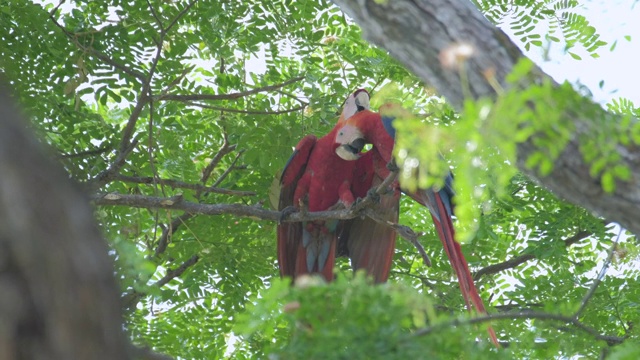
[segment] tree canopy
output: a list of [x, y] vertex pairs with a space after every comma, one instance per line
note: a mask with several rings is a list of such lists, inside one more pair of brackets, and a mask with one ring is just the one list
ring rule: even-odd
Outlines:
[[[604, 109], [570, 84], [558, 84], [543, 73], [494, 25], [508, 22], [527, 49], [555, 41], [594, 55], [610, 46], [577, 10], [578, 1], [373, 1], [337, 0], [339, 7], [323, 0], [297, 1], [131, 1], [54, 3], [18, 0], [0, 5], [0, 70], [29, 116], [32, 129], [56, 152], [52, 156], [88, 194], [95, 206], [94, 215], [106, 240], [120, 290], [126, 336], [148, 357], [203, 358], [480, 358], [589, 358], [634, 359], [640, 356], [637, 331], [640, 297], [638, 257], [640, 166], [638, 159], [640, 109], [627, 99], [617, 99]], [[454, 171], [459, 239], [490, 315], [468, 315], [452, 271], [425, 208], [403, 198], [400, 223], [423, 234], [419, 239], [433, 265], [428, 268], [413, 244], [399, 239], [389, 284], [374, 286], [360, 274], [352, 274], [347, 259], [337, 262], [337, 281], [326, 285], [312, 279], [294, 287], [277, 275], [275, 230], [279, 214], [273, 207], [278, 175], [299, 139], [308, 134], [324, 135], [333, 127], [344, 98], [358, 87], [370, 91], [374, 110], [385, 101], [399, 102], [416, 116], [398, 125], [397, 153], [401, 167], [423, 164], [419, 173], [404, 171], [417, 185], [439, 185], [443, 168]], [[485, 331], [491, 323], [503, 347], [495, 350]], [[346, 209], [327, 215], [342, 218], [358, 215]], [[299, 221], [305, 214], [294, 214], [289, 221]], [[550, 28], [536, 26], [546, 20]]]

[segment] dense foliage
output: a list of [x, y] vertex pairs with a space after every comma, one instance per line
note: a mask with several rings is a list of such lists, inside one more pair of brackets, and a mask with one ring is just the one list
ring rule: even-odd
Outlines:
[[[483, 104], [470, 102], [462, 114], [457, 114], [428, 86], [409, 73], [384, 51], [366, 44], [358, 27], [327, 1], [134, 1], [46, 3], [19, 0], [0, 4], [0, 69], [33, 120], [33, 128], [51, 145], [71, 177], [83, 183], [94, 199], [126, 197], [128, 206], [97, 206], [96, 216], [111, 246], [126, 311], [125, 328], [134, 343], [178, 358], [264, 358], [266, 353], [283, 358], [520, 358], [585, 357], [638, 358], [640, 351], [633, 325], [640, 321], [640, 273], [637, 268], [638, 249], [635, 237], [575, 206], [563, 202], [516, 171], [511, 160], [518, 136], [527, 136], [521, 125], [530, 120], [536, 130], [549, 128], [549, 153], [543, 153], [530, 164], [543, 170], [553, 164], [553, 153], [562, 150], [562, 139], [571, 128], [547, 114], [527, 114], [497, 103], [490, 118], [482, 118]], [[399, 101], [419, 116], [399, 127], [403, 160], [438, 160], [443, 152], [456, 176], [462, 246], [490, 314], [499, 314], [492, 324], [506, 349], [498, 351], [487, 341], [486, 320], [471, 324], [456, 282], [426, 210], [404, 198], [400, 223], [426, 233], [420, 239], [434, 265], [428, 269], [411, 243], [399, 241], [389, 285], [371, 286], [363, 277], [351, 275], [347, 261], [339, 262], [339, 278], [331, 286], [310, 280], [294, 289], [278, 278], [275, 245], [275, 222], [247, 216], [229, 206], [218, 215], [179, 211], [171, 205], [184, 201], [196, 204], [236, 204], [269, 208], [276, 178], [301, 136], [328, 132], [345, 97], [360, 86], [371, 90], [374, 108], [387, 100]], [[577, 1], [522, 1], [513, 6], [499, 1], [482, 1], [477, 4], [493, 22], [512, 25], [526, 47], [542, 46], [544, 41], [564, 41], [595, 54], [604, 44], [585, 18], [573, 12]], [[628, 172], [594, 154], [594, 178], [601, 181], [605, 192]], [[638, 116], [637, 108], [622, 98], [609, 106], [609, 111]], [[437, 182], [437, 169], [430, 168], [418, 182]], [[483, 133], [482, 121], [495, 122], [489, 129], [504, 129], [504, 133]], [[544, 83], [519, 95], [544, 94]], [[535, 24], [546, 19], [553, 24], [549, 34]], [[549, 106], [571, 106], [573, 100], [559, 98]], [[598, 147], [605, 141], [587, 138], [586, 143]]]

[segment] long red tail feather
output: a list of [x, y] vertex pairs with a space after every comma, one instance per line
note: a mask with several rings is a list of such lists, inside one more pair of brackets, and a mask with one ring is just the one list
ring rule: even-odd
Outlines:
[[[444, 224], [432, 215], [438, 234], [453, 268], [456, 273], [462, 294], [468, 309], [471, 311], [473, 306], [479, 314], [487, 314], [482, 300], [479, 295], [465, 258], [462, 253], [460, 245], [455, 241], [453, 225], [450, 217], [447, 212], [441, 196], [436, 194], [437, 209]], [[490, 325], [488, 331], [492, 341], [498, 348], [500, 346], [495, 332]]]

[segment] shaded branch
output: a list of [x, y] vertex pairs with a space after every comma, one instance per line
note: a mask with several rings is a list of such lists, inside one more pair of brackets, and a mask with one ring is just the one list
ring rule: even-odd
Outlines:
[[72, 43], [85, 53], [93, 56], [97, 58], [103, 62], [139, 80], [144, 81], [146, 75], [136, 70], [130, 68], [114, 60], [110, 57], [96, 50], [91, 47], [84, 46], [78, 41], [77, 37], [74, 33], [69, 31], [56, 20], [54, 16], [57, 9], [63, 3], [61, 2], [50, 14], [50, 18], [57, 27], [61, 29], [66, 36], [70, 39]]
[[101, 172], [95, 177], [87, 182], [90, 189], [98, 189], [105, 185], [113, 180], [115, 176], [119, 173], [120, 169], [124, 166], [126, 158], [130, 153], [138, 144], [138, 140], [134, 139], [124, 152], [119, 152], [116, 157], [113, 163], [106, 169]]
[[[259, 207], [240, 204], [204, 204], [189, 202], [184, 200], [181, 195], [170, 197], [156, 197], [140, 195], [134, 195], [114, 193], [96, 194], [91, 197], [92, 202], [98, 206], [127, 206], [136, 208], [181, 210], [192, 214], [211, 215], [223, 215], [227, 214], [232, 215], [272, 221], [279, 221], [281, 216], [281, 212], [267, 209]], [[342, 210], [331, 210], [305, 213], [298, 212], [288, 215], [282, 222], [294, 222], [324, 220], [332, 219], [347, 220], [362, 215], [362, 211], [365, 207], [360, 206]]]
[[[151, 286], [160, 288], [175, 278], [181, 275], [190, 267], [197, 263], [199, 259], [199, 255], [194, 255], [184, 262], [177, 268], [172, 270], [168, 270], [166, 275]], [[134, 307], [137, 303], [145, 294], [139, 292], [135, 290], [122, 296], [123, 305], [126, 309], [130, 309]]]
[[501, 320], [530, 319], [534, 319], [554, 321], [572, 325], [578, 329], [590, 335], [597, 340], [604, 341], [611, 345], [621, 344], [628, 336], [621, 337], [610, 335], [600, 334], [597, 330], [586, 325], [573, 317], [566, 316], [558, 314], [530, 311], [525, 311], [514, 313], [503, 313], [484, 315], [469, 319], [456, 319], [440, 323], [414, 331], [414, 336], [423, 336], [449, 328], [463, 325], [469, 325]]
[[[255, 196], [256, 192], [250, 191], [233, 190], [211, 186], [206, 186], [199, 184], [195, 184], [169, 179], [155, 179], [155, 182], [168, 186], [174, 189], [178, 188], [198, 191], [203, 192], [208, 192], [228, 195], [245, 196]], [[140, 177], [128, 176], [119, 174], [114, 177], [114, 180], [123, 182], [154, 185], [154, 177]]]
[[616, 238], [616, 239], [610, 248], [608, 254], [607, 258], [604, 262], [602, 267], [598, 275], [594, 280], [589, 290], [582, 299], [580, 307], [573, 316], [577, 320], [582, 314], [586, 308], [589, 301], [595, 293], [595, 291], [604, 276], [605, 275], [612, 260], [621, 234], [623, 230], [621, 227]]
[[262, 208], [258, 206], [251, 206], [240, 204], [202, 204], [185, 201], [181, 195], [170, 197], [156, 197], [141, 195], [119, 194], [120, 193], [95, 194], [91, 196], [92, 202], [98, 206], [127, 206], [136, 208], [181, 210], [191, 214], [216, 215], [222, 215], [226, 214], [272, 221], [293, 222], [327, 220], [331, 219], [346, 220], [363, 215], [365, 210], [374, 204], [376, 195], [388, 191], [388, 187], [395, 179], [397, 175], [397, 168], [376, 188], [371, 190], [365, 198], [348, 209], [340, 210], [330, 210], [314, 212], [308, 212], [303, 209], [299, 212], [289, 213], [284, 218], [282, 212]]
[[[503, 262], [487, 266], [477, 271], [474, 275], [475, 282], [483, 276], [495, 274], [505, 270], [514, 268], [528, 261], [536, 258], [536, 256], [532, 254], [523, 254]], [[564, 240], [565, 247], [569, 247], [574, 244], [586, 238], [592, 234], [591, 232], [587, 231], [580, 231], [574, 235]]]
[[229, 145], [228, 138], [226, 132], [227, 131], [223, 131], [223, 143], [219, 150], [202, 172], [202, 175], [200, 180], [204, 185], [210, 176], [212, 171], [216, 167], [223, 157], [236, 149], [237, 145]]
[[169, 227], [163, 226], [163, 232], [159, 240], [158, 239], [158, 244], [154, 253], [154, 257], [158, 257], [165, 252], [171, 237], [178, 229], [180, 225], [194, 216], [192, 213], [185, 213], [181, 215], [174, 218], [169, 225]]
[[280, 90], [276, 90], [276, 93], [286, 96], [294, 100], [299, 103], [302, 107], [305, 107], [309, 105], [309, 103], [305, 101], [300, 99], [295, 95], [279, 89]]
[[177, 77], [161, 91], [161, 95], [168, 93], [168, 91], [179, 84], [195, 67], [195, 65], [193, 65], [184, 68], [181, 74]]
[[236, 156], [232, 162], [229, 166], [214, 183], [211, 187], [217, 187], [229, 174], [232, 170], [240, 168], [235, 165], [242, 154], [243, 154], [245, 150], [240, 150], [236, 155]]
[[150, 2], [150, 0], [146, 0], [147, 4], [152, 15], [159, 27], [162, 33], [163, 31], [164, 33], [164, 27], [160, 18], [154, 8]]
[[175, 25], [195, 4], [198, 0], [192, 0], [169, 24], [166, 28], [163, 34], [167, 34]]
[[186, 103], [189, 105], [196, 106], [207, 109], [232, 113], [237, 113], [255, 115], [276, 115], [294, 112], [302, 110], [306, 107], [303, 105], [289, 109], [276, 111], [271, 110], [267, 111], [261, 110], [245, 110], [213, 106], [208, 105], [195, 102], [187, 101]]
[[92, 150], [88, 150], [75, 153], [62, 154], [58, 155], [62, 158], [72, 158], [89, 156], [102, 154], [111, 150], [111, 145], [105, 145], [103, 146], [102, 146]]
[[385, 225], [393, 229], [403, 238], [411, 243], [416, 249], [422, 258], [425, 265], [431, 268], [432, 264], [429, 257], [421, 243], [419, 242], [418, 238], [425, 234], [422, 232], [416, 232], [408, 226], [402, 225], [382, 219], [373, 209], [369, 208], [365, 210], [366, 216], [381, 224]]
[[170, 100], [177, 101], [193, 101], [206, 100], [210, 101], [227, 100], [233, 100], [263, 92], [276, 90], [299, 81], [304, 79], [304, 76], [299, 76], [278, 84], [265, 86], [242, 92], [223, 94], [189, 94], [185, 95], [177, 94], [171, 94], [161, 95], [157, 97], [157, 100], [166, 101]]

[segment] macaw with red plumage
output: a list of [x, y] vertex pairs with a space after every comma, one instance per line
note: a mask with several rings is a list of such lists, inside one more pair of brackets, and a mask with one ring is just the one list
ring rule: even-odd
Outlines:
[[[358, 90], [348, 97], [337, 125], [330, 133], [319, 139], [312, 135], [306, 136], [298, 143], [281, 176], [281, 189], [278, 209], [285, 212], [292, 208], [299, 208], [303, 204], [310, 211], [321, 211], [330, 209], [340, 202], [346, 207], [350, 207], [356, 199], [352, 190], [352, 182], [355, 166], [362, 161], [352, 161], [358, 158], [358, 153], [363, 149], [354, 143], [342, 148], [351, 151], [353, 156], [347, 160], [341, 158], [336, 152], [338, 145], [335, 140], [337, 130], [351, 115], [369, 108], [369, 94], [363, 90]], [[333, 269], [335, 262], [339, 220], [333, 220], [298, 223], [280, 223], [277, 230], [278, 240], [278, 259], [281, 276], [289, 276], [295, 279], [298, 275], [319, 273], [328, 281], [333, 280]]]
[[[452, 266], [457, 276], [459, 284], [465, 302], [470, 312], [473, 306], [478, 313], [486, 313], [484, 305], [477, 291], [459, 243], [455, 240], [452, 219], [454, 209], [452, 201], [454, 194], [452, 187], [453, 176], [449, 173], [446, 178], [442, 189], [419, 189], [412, 191], [402, 188], [397, 181], [392, 185], [392, 194], [382, 201], [380, 208], [385, 209], [394, 216], [387, 216], [396, 220], [399, 206], [399, 194], [400, 190], [424, 206], [428, 207], [440, 239]], [[355, 143], [360, 147], [363, 141], [373, 145], [372, 149], [365, 154], [372, 157], [372, 165], [375, 179], [374, 183], [379, 183], [391, 173], [386, 165], [392, 161], [395, 133], [392, 123], [398, 113], [407, 112], [396, 105], [386, 105], [380, 108], [380, 114], [366, 110], [358, 113], [346, 120], [335, 133], [335, 142], [340, 145], [335, 152], [347, 161], [354, 156], [350, 151]], [[368, 256], [380, 262], [380, 267], [388, 269], [393, 253], [393, 242], [390, 238], [386, 241], [392, 248], [370, 249]], [[368, 241], [384, 243], [379, 237], [373, 237], [367, 233], [356, 233], [352, 232], [350, 241], [366, 247]], [[497, 339], [493, 328], [488, 329], [493, 342], [498, 345]], [[356, 172], [361, 171], [368, 171], [356, 169]]]

